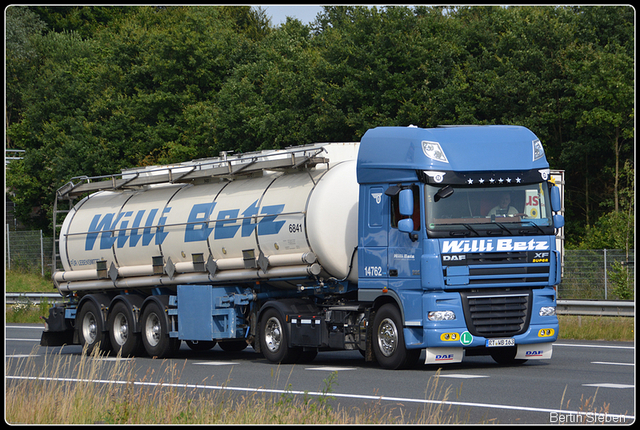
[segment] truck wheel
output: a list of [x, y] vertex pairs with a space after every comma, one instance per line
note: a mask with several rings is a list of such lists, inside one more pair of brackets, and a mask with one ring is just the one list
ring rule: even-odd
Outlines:
[[281, 363], [285, 364], [295, 362], [300, 354], [301, 348], [290, 348], [288, 345], [288, 338], [283, 318], [277, 310], [272, 308], [266, 310], [261, 320], [260, 334], [261, 350], [266, 359], [275, 363]]
[[505, 365], [522, 364], [526, 362], [526, 359], [515, 359], [517, 352], [517, 347], [508, 347], [506, 348], [500, 348], [492, 350], [490, 354], [493, 360], [500, 364]]
[[392, 304], [384, 304], [376, 313], [374, 317], [373, 334], [373, 341], [372, 346], [375, 357], [381, 367], [388, 369], [396, 369], [412, 367], [418, 360], [421, 350], [407, 350], [403, 336], [401, 315], [397, 307]]
[[313, 349], [306, 351], [302, 351], [297, 361], [297, 363], [302, 363], [300, 364], [308, 363], [312, 362], [316, 357], [318, 353], [318, 349]]
[[91, 301], [87, 301], [81, 308], [77, 318], [78, 324], [78, 332], [80, 344], [86, 348], [86, 353], [90, 355], [98, 344], [101, 351], [108, 351], [110, 348], [109, 337], [104, 331], [104, 324], [101, 316], [100, 311], [95, 303]]
[[158, 304], [152, 301], [145, 308], [142, 314], [141, 321], [141, 332], [142, 342], [147, 353], [150, 357], [163, 358], [177, 351], [180, 343], [179, 339], [173, 339], [169, 337], [169, 332], [164, 311]]
[[132, 311], [124, 302], [118, 302], [113, 307], [109, 317], [108, 328], [109, 326], [109, 336], [112, 348], [115, 354], [120, 353], [122, 357], [133, 356], [137, 354], [142, 350], [140, 336], [133, 332], [134, 324], [134, 316]]

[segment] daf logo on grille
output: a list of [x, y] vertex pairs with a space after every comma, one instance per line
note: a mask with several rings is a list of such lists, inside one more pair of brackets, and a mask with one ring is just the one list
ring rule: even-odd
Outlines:
[[443, 255], [442, 257], [443, 261], [461, 261], [466, 260], [466, 255], [462, 254], [458, 255], [454, 254], [452, 255]]

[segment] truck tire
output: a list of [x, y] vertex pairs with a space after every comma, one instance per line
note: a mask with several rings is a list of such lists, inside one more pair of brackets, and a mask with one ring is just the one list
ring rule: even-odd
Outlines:
[[410, 350], [406, 349], [402, 328], [402, 319], [398, 308], [392, 304], [384, 304], [376, 313], [374, 317], [372, 347], [374, 355], [380, 366], [386, 369], [395, 369], [408, 368], [414, 366], [418, 359], [421, 351], [420, 349]]
[[142, 342], [147, 353], [150, 357], [163, 358], [168, 356], [177, 351], [180, 343], [180, 339], [173, 339], [169, 337], [169, 333], [167, 321], [164, 311], [156, 302], [151, 301], [145, 307], [141, 317], [141, 334]]
[[133, 312], [124, 302], [117, 302], [113, 307], [109, 316], [108, 324], [109, 330], [109, 338], [113, 352], [117, 354], [120, 353], [121, 357], [133, 356], [143, 351], [140, 335], [133, 332], [135, 323]]
[[525, 363], [528, 360], [524, 359], [515, 359], [517, 352], [517, 347], [506, 347], [504, 348], [499, 348], [492, 350], [490, 354], [493, 360], [499, 364], [506, 365], [516, 365]]
[[297, 360], [301, 352], [301, 348], [292, 348], [288, 346], [288, 335], [283, 318], [277, 309], [271, 308], [266, 310], [261, 319], [260, 330], [261, 351], [266, 359], [274, 363], [288, 364], [293, 363]]
[[110, 346], [109, 337], [104, 330], [104, 323], [99, 309], [93, 301], [87, 301], [81, 308], [77, 318], [78, 336], [80, 344], [84, 349], [86, 346], [86, 354], [91, 355], [98, 344], [100, 349], [105, 352], [110, 350]]

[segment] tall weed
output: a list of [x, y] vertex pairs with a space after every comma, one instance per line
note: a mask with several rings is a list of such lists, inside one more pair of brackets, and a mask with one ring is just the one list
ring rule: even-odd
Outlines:
[[[297, 396], [292, 393], [274, 394], [254, 392], [242, 395], [223, 390], [205, 390], [201, 387], [179, 383], [184, 368], [179, 369], [177, 362], [165, 361], [158, 373], [151, 369], [142, 378], [134, 375], [135, 360], [122, 359], [118, 356], [113, 360], [105, 360], [98, 347], [91, 355], [69, 355], [63, 354], [45, 355], [44, 364], [37, 364], [33, 352], [29, 358], [7, 358], [6, 421], [12, 424], [276, 424], [370, 424], [448, 423], [455, 420], [444, 403], [452, 391], [439, 385], [439, 373], [429, 380], [425, 396], [432, 401], [419, 413], [409, 417], [402, 409], [384, 408], [379, 402], [362, 409], [351, 410], [331, 405], [333, 388], [337, 383], [337, 372], [333, 373], [323, 381], [324, 387], [319, 396]], [[17, 380], [12, 375], [28, 375]]]

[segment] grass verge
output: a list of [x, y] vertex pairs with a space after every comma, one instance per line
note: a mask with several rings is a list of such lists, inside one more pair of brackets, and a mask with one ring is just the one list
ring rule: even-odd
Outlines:
[[611, 317], [559, 315], [559, 339], [595, 340], [618, 341], [634, 341], [634, 328], [635, 318], [629, 317]]
[[41, 275], [23, 271], [21, 270], [10, 270], [5, 273], [5, 291], [8, 292], [20, 293], [35, 292], [55, 292], [58, 291], [54, 288], [52, 280], [50, 278], [42, 277]]
[[[439, 372], [428, 381], [425, 398], [435, 401], [426, 405], [422, 411], [414, 416], [407, 416], [401, 411], [385, 408], [378, 404], [373, 404], [361, 409], [348, 410], [330, 405], [332, 387], [336, 380], [337, 371], [325, 380], [321, 396], [253, 393], [242, 395], [220, 390], [199, 389], [180, 383], [181, 373], [175, 362], [165, 361], [158, 375], [150, 373], [141, 378], [134, 375], [134, 361], [121, 360], [111, 361], [102, 360], [97, 350], [93, 355], [74, 356], [58, 354], [46, 356], [44, 365], [37, 363], [33, 354], [26, 358], [8, 358], [5, 404], [6, 422], [13, 424], [141, 424], [145, 423], [168, 424], [436, 424], [457, 422], [455, 414], [445, 403], [453, 391], [439, 384]], [[10, 375], [28, 375], [17, 380]]]

